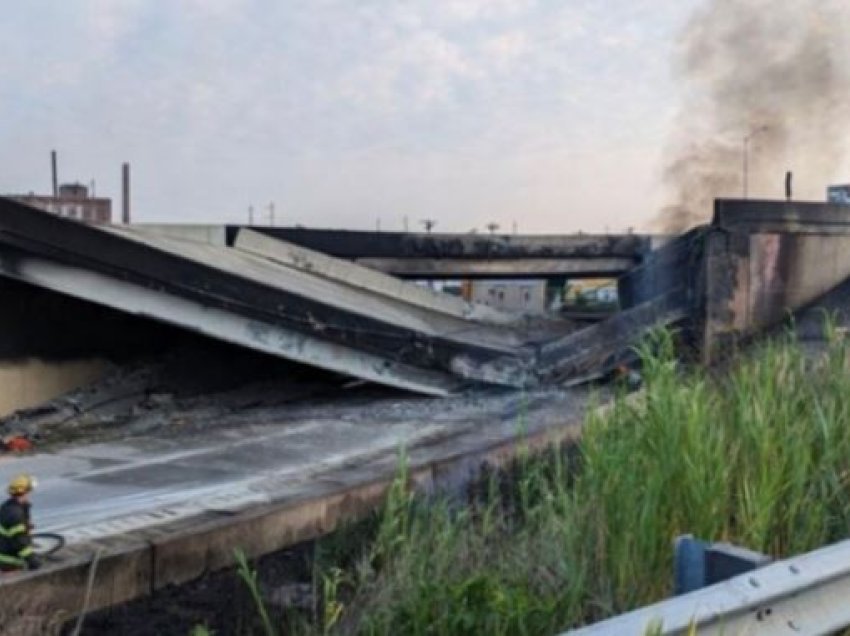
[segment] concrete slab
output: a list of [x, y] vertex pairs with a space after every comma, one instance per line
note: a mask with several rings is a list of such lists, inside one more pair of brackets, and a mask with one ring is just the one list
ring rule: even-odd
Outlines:
[[[195, 262], [201, 263], [218, 270], [234, 273], [242, 278], [274, 288], [285, 290], [304, 298], [318, 299], [348, 313], [370, 317], [430, 336], [441, 336], [449, 339], [458, 338], [469, 344], [476, 343], [503, 353], [524, 343], [513, 331], [492, 326], [476, 326], [463, 319], [423, 305], [410, 303], [404, 295], [400, 297], [385, 293], [365, 293], [365, 288], [352, 285], [338, 277], [317, 276], [306, 269], [281, 266], [266, 257], [244, 251], [149, 234], [135, 229], [116, 226], [108, 228], [109, 232], [137, 241], [161, 251], [191, 258]], [[254, 244], [253, 250], [261, 249]]]
[[386, 297], [403, 300], [408, 303], [459, 318], [495, 324], [509, 325], [518, 322], [517, 316], [499, 311], [481, 304], [468, 303], [462, 299], [445, 294], [384, 274], [367, 264], [360, 266], [354, 263], [325, 255], [261, 233], [243, 229], [236, 234], [233, 246], [237, 250], [265, 258], [282, 265], [311, 273]]
[[[38, 530], [62, 532], [70, 542], [62, 560], [41, 572], [0, 578], [0, 612], [14, 610], [31, 617], [38, 609], [21, 590], [39, 600], [38, 606], [71, 614], [80, 609], [79, 588], [96, 550], [100, 550], [105, 574], [96, 576], [91, 609], [127, 600], [168, 584], [184, 582], [210, 571], [233, 564], [233, 548], [242, 547], [253, 557], [329, 532], [340, 523], [366, 514], [378, 506], [397, 473], [399, 451], [406, 448], [412, 481], [425, 490], [459, 486], [477, 474], [483, 464], [498, 465], [513, 456], [517, 449], [577, 437], [579, 421], [590, 398], [587, 392], [544, 391], [442, 400], [441, 417], [433, 417], [433, 400], [415, 400], [294, 408], [276, 423], [234, 428], [226, 425], [205, 435], [153, 437], [119, 443], [74, 448], [0, 462], [0, 481], [22, 471], [38, 472], [42, 484], [34, 497]], [[309, 417], [323, 411], [324, 418]]]
[[[185, 239], [181, 230], [169, 235], [126, 226], [92, 226], [78, 223], [0, 198], [0, 275], [45, 290], [79, 299], [126, 314], [176, 326], [217, 340], [360, 379], [432, 395], [442, 395], [468, 383], [468, 379], [453, 377], [452, 360], [461, 354], [481, 361], [500, 356], [532, 357], [534, 344], [549, 335], [544, 325], [534, 321], [505, 324], [476, 320], [495, 313], [490, 310], [458, 309], [451, 300], [442, 301], [398, 282], [399, 296], [389, 290], [386, 277], [378, 284], [379, 274], [341, 263], [336, 268], [329, 257], [314, 254], [302, 267], [238, 249], [209, 238]], [[343, 276], [345, 268], [355, 269], [358, 275]], [[254, 245], [254, 251], [275, 251]]]
[[0, 261], [0, 273], [31, 284], [136, 315], [148, 317], [182, 327], [227, 342], [310, 365], [376, 382], [427, 394], [443, 395], [457, 388], [460, 382], [439, 371], [419, 368], [389, 360], [385, 357], [293, 330], [281, 324], [245, 317], [191, 300], [140, 286], [86, 269], [64, 266], [44, 259], [27, 257], [19, 259], [13, 268], [4, 270]]
[[661, 237], [634, 234], [606, 235], [583, 234], [561, 235], [544, 235], [453, 233], [378, 232], [324, 229], [256, 226], [252, 229], [298, 245], [341, 258], [375, 257], [380, 258], [480, 258], [484, 259], [527, 258], [625, 257], [640, 260]]
[[501, 279], [524, 278], [588, 278], [617, 277], [635, 266], [635, 259], [624, 257], [599, 258], [595, 257], [512, 259], [435, 258], [373, 258], [357, 258], [356, 263], [365, 267], [404, 278], [433, 279], [447, 279], [488, 278]]
[[704, 294], [702, 322], [703, 358], [705, 362], [713, 362], [736, 350], [737, 346], [761, 332], [776, 327], [789, 316], [803, 309], [811, 310], [825, 300], [824, 296], [847, 281], [850, 271], [850, 207], [837, 205], [771, 201], [718, 200], [715, 205], [715, 217], [711, 232], [706, 235], [705, 248], [704, 282], [700, 285]]

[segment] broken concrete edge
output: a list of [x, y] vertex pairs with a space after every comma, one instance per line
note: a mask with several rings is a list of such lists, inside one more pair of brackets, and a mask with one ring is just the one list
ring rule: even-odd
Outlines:
[[150, 318], [235, 345], [343, 374], [428, 395], [444, 396], [459, 387], [462, 382], [441, 370], [417, 367], [391, 359], [380, 353], [353, 348], [348, 345], [295, 331], [283, 325], [243, 316], [189, 299], [138, 286], [125, 280], [105, 276], [95, 271], [66, 266], [44, 259], [27, 257], [19, 261], [13, 271], [3, 269], [7, 265], [0, 262], [0, 273], [26, 283], [139, 316]]
[[[231, 515], [209, 512], [195, 518], [71, 547], [71, 559], [41, 570], [0, 577], [0, 617], [8, 627], [10, 621], [66, 621], [82, 613], [105, 608], [146, 596], [167, 586], [187, 583], [202, 576], [235, 565], [235, 549], [242, 549], [249, 558], [260, 557], [330, 533], [348, 523], [360, 520], [379, 509], [398, 474], [398, 456], [389, 456], [381, 464], [354, 469], [351, 473], [361, 472], [353, 487], [341, 487], [335, 479], [317, 479], [317, 490], [298, 499], [257, 506]], [[537, 455], [546, 449], [574, 443], [581, 437], [581, 420], [546, 425], [527, 435], [495, 438], [469, 452], [460, 442], [452, 455], [411, 462], [408, 471], [409, 483], [419, 491], [432, 494], [468, 483], [489, 469], [497, 469], [520, 457]], [[93, 568], [94, 572], [90, 591], [87, 584]]]
[[461, 298], [442, 293], [428, 287], [405, 281], [372, 268], [307, 249], [271, 236], [244, 228], [237, 233], [233, 242], [233, 249], [267, 259], [277, 264], [303, 271], [361, 289], [369, 293], [396, 299], [434, 311], [448, 314], [457, 318], [474, 320], [484, 323], [510, 325], [518, 321], [518, 316], [481, 304], [469, 302]]

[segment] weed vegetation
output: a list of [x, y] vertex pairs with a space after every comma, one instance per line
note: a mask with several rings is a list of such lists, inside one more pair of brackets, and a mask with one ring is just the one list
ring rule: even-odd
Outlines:
[[523, 457], [509, 474], [489, 479], [469, 501], [422, 501], [408, 491], [403, 468], [380, 515], [355, 553], [340, 554], [338, 535], [316, 564], [321, 609], [311, 618], [290, 620], [286, 632], [414, 635], [519, 634], [550, 635], [662, 599], [672, 592], [672, 540], [685, 532], [712, 541], [728, 541], [777, 556], [799, 553], [846, 537], [850, 518], [850, 379], [847, 344], [828, 327], [829, 345], [823, 354], [806, 356], [791, 336], [766, 343], [720, 375], [698, 370], [685, 372], [677, 365], [672, 336], [665, 332], [657, 334], [642, 348], [644, 391], [628, 396], [621, 394], [609, 408], [589, 415], [579, 448], [542, 457]]

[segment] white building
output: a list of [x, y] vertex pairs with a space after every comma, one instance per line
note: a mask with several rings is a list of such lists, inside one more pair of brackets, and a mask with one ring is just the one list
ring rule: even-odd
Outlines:
[[547, 285], [545, 280], [472, 280], [470, 284], [470, 300], [503, 310], [522, 313], [539, 314], [546, 313], [546, 291]]
[[850, 184], [846, 185], [837, 185], [828, 187], [827, 194], [827, 202], [850, 205]]

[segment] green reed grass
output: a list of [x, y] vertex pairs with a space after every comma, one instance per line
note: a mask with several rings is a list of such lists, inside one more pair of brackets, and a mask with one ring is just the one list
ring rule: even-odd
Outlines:
[[846, 342], [827, 324], [830, 341], [827, 353], [806, 356], [791, 336], [768, 342], [722, 374], [680, 369], [670, 333], [658, 332], [641, 349], [646, 389], [637, 395], [618, 397], [610, 409], [590, 414], [577, 452], [523, 458], [506, 479], [493, 478], [483, 494], [469, 504], [419, 501], [407, 490], [404, 470], [392, 490], [372, 542], [361, 558], [342, 575], [335, 573], [333, 629], [336, 633], [387, 634], [550, 634], [659, 600], [672, 592], [672, 540], [685, 532], [713, 541], [729, 541], [778, 556], [801, 552], [847, 536], [850, 522], [850, 367]]

